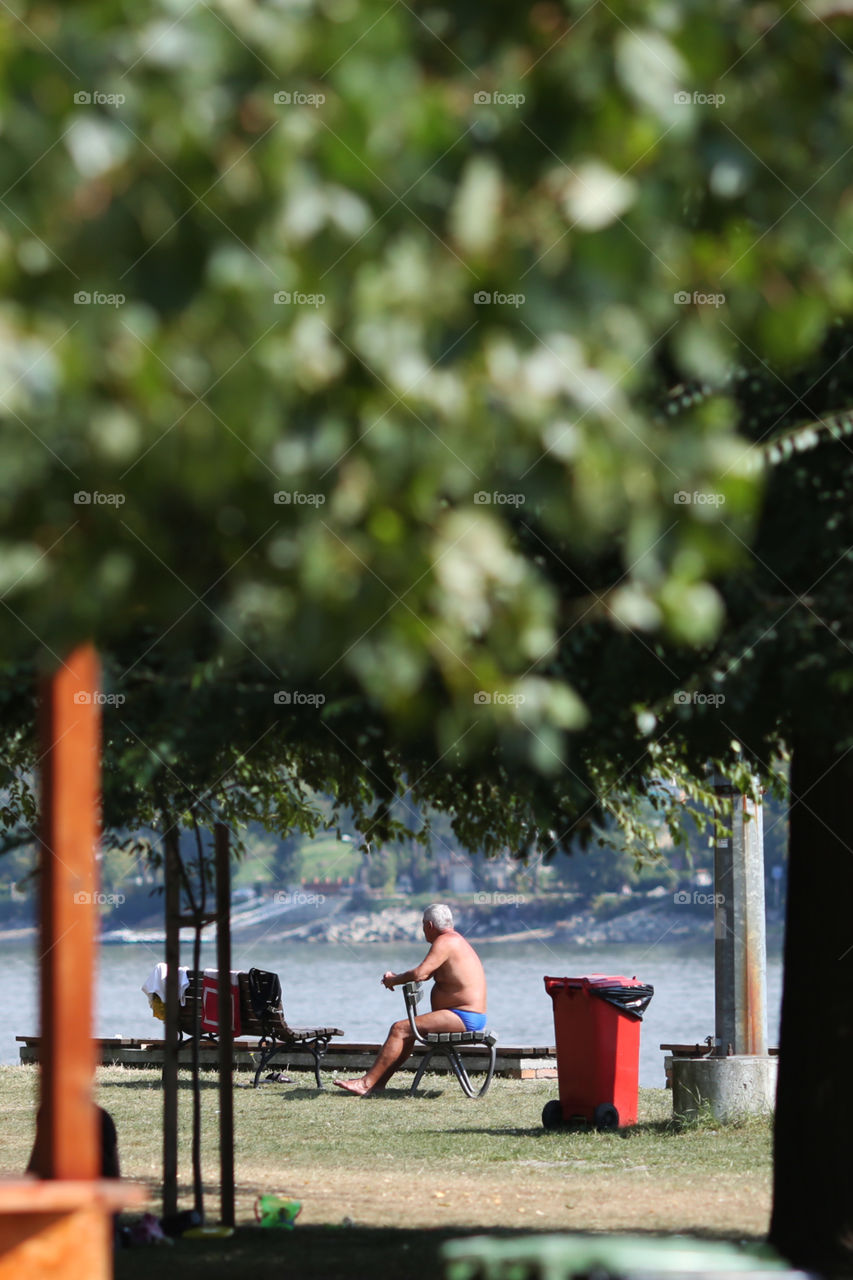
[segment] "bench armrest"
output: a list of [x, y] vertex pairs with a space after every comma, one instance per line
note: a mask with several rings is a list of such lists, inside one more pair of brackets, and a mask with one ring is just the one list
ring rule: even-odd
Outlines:
[[418, 1030], [415, 1023], [415, 1018], [417, 1011], [417, 1006], [421, 998], [422, 990], [422, 982], [408, 982], [402, 985], [408, 1019], [413, 1034], [418, 1042], [425, 1043]]

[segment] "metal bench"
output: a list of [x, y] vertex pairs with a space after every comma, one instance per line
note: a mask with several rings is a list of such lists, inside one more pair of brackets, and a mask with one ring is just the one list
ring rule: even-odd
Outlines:
[[[409, 982], [402, 985], [409, 1023], [416, 1042], [426, 1047], [427, 1051], [418, 1067], [410, 1091], [411, 1095], [416, 1092], [422, 1077], [435, 1053], [442, 1053], [446, 1055], [464, 1093], [470, 1098], [483, 1097], [489, 1089], [495, 1069], [497, 1034], [487, 1029], [480, 1031], [436, 1032], [420, 1033], [415, 1020], [423, 985], [418, 982]], [[465, 1045], [485, 1045], [489, 1051], [489, 1062], [484, 1083], [477, 1091], [470, 1078], [457, 1047]]]
[[281, 1004], [264, 1018], [258, 1018], [253, 1009], [249, 991], [249, 974], [241, 971], [238, 975], [242, 1029], [244, 1034], [260, 1036], [257, 1050], [261, 1055], [252, 1086], [257, 1087], [263, 1070], [275, 1056], [296, 1050], [307, 1050], [313, 1056], [315, 1077], [318, 1089], [323, 1089], [320, 1073], [320, 1065], [331, 1038], [345, 1034], [338, 1027], [314, 1027], [306, 1028], [290, 1027], [285, 1020]]
[[[280, 1004], [262, 1019], [255, 1014], [250, 996], [248, 973], [242, 971], [237, 974], [239, 994], [241, 1035], [259, 1038], [255, 1051], [261, 1054], [252, 1085], [257, 1088], [262, 1072], [272, 1059], [293, 1050], [305, 1050], [313, 1056], [315, 1077], [318, 1088], [323, 1089], [320, 1073], [320, 1065], [331, 1038], [345, 1034], [337, 1027], [295, 1028], [287, 1024]], [[191, 1042], [195, 1034], [195, 1010], [202, 1000], [203, 974], [194, 970], [186, 970], [189, 983], [185, 995], [185, 1004], [179, 1008], [179, 1040], [185, 1044]], [[216, 1033], [200, 1031], [199, 1041], [217, 1042]]]

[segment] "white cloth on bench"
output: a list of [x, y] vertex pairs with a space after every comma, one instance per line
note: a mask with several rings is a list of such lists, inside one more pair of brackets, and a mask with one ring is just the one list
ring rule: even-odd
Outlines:
[[[165, 1004], [166, 994], [167, 965], [163, 961], [154, 966], [141, 988], [148, 998], [150, 1007], [154, 1007], [152, 997], [156, 995]], [[178, 978], [179, 1003], [184, 1006], [189, 981], [186, 967], [178, 967]]]

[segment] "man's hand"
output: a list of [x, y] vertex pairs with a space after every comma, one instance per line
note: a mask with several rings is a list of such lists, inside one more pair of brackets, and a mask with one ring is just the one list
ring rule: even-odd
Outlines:
[[386, 971], [381, 980], [382, 984], [389, 990], [393, 990], [394, 986], [394, 979], [396, 975], [391, 971]]

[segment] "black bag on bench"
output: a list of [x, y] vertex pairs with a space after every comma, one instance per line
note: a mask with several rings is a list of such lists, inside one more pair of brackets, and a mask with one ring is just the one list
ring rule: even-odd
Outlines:
[[282, 1009], [282, 987], [277, 973], [251, 968], [248, 973], [249, 996], [254, 1014], [261, 1023], [265, 1036], [273, 1033], [273, 1020], [276, 1014], [281, 1015]]

